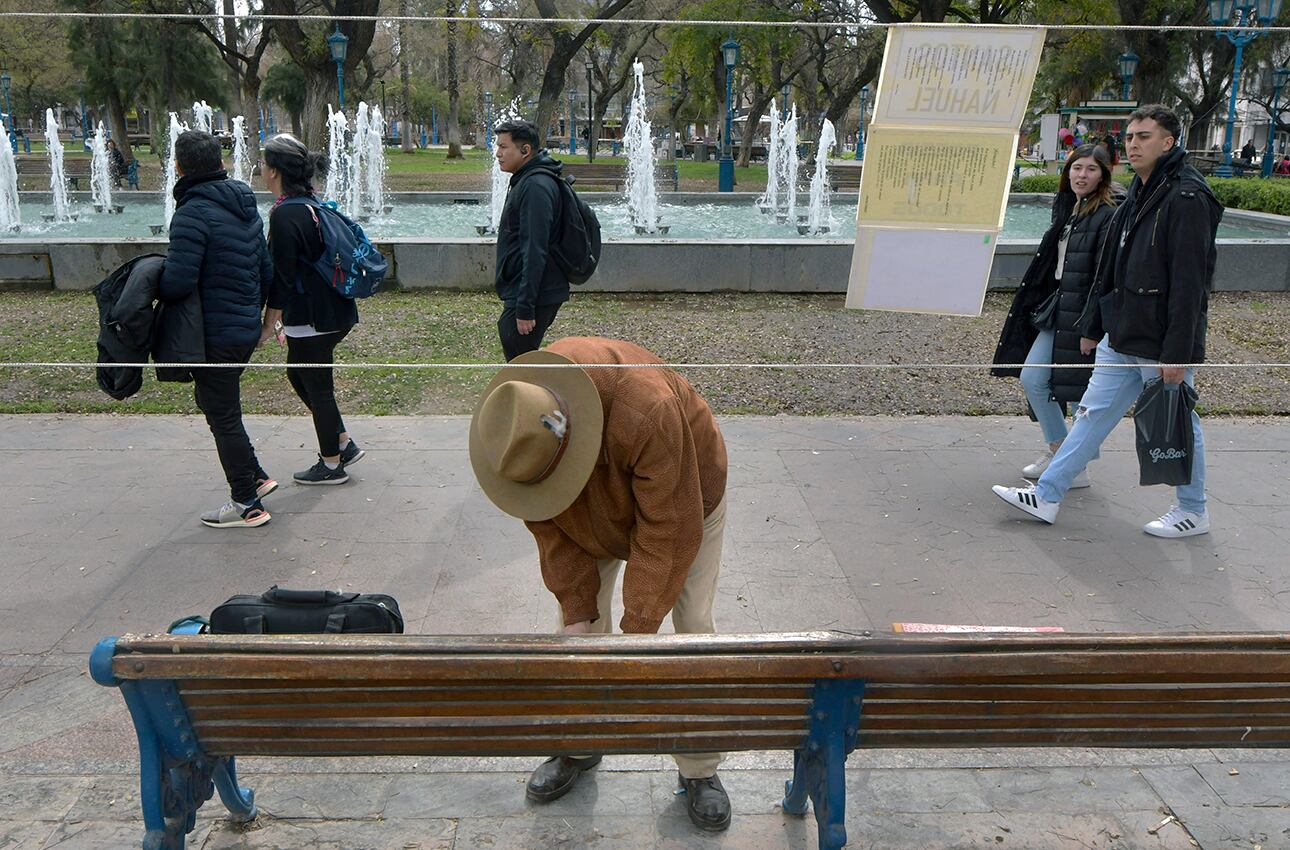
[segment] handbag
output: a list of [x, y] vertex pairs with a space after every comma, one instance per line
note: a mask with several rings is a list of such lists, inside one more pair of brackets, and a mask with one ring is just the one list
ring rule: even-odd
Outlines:
[[1037, 307], [1031, 313], [1030, 319], [1032, 326], [1041, 331], [1055, 330], [1057, 317], [1057, 309], [1060, 299], [1060, 288], [1057, 289]]
[[402, 633], [404, 624], [397, 602], [389, 595], [349, 593], [321, 590], [287, 590], [275, 585], [262, 595], [235, 595], [214, 609], [210, 617], [209, 632], [213, 634], [251, 634]]
[[1166, 384], [1160, 379], [1153, 379], [1146, 384], [1135, 405], [1134, 419], [1141, 485], [1163, 484], [1179, 486], [1189, 484], [1192, 478], [1194, 443], [1191, 415], [1198, 398], [1195, 389], [1186, 383]]

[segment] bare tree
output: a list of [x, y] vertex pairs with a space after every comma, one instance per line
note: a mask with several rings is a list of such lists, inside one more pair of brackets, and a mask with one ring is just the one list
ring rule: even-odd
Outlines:
[[[546, 26], [551, 42], [551, 51], [544, 70], [536, 121], [540, 134], [545, 135], [562, 95], [568, 68], [577, 53], [602, 25], [592, 22], [573, 33], [563, 25], [551, 24]], [[591, 19], [608, 19], [616, 16], [632, 4], [633, 0], [600, 0], [599, 4], [590, 14]], [[554, 0], [535, 0], [539, 15], [548, 19], [561, 17]]]

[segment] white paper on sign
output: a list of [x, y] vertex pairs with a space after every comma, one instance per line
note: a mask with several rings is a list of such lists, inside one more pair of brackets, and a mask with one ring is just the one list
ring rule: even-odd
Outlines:
[[994, 231], [975, 231], [869, 227], [861, 225], [858, 229], [846, 304], [848, 308], [873, 309], [969, 316], [980, 316], [998, 234]]

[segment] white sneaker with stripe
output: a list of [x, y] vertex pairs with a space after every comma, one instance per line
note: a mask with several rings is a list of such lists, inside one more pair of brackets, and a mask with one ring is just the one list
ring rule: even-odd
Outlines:
[[994, 485], [991, 490], [1003, 500], [1014, 507], [1049, 524], [1054, 522], [1060, 507], [1060, 503], [1046, 501], [1039, 497], [1034, 486], [1023, 488]]
[[1200, 535], [1210, 532], [1210, 519], [1207, 511], [1199, 514], [1183, 510], [1175, 504], [1167, 513], [1143, 526], [1143, 530], [1151, 535], [1163, 538], [1180, 538]]

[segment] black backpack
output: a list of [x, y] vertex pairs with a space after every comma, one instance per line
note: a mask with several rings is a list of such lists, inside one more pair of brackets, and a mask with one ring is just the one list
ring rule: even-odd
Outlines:
[[403, 633], [403, 619], [397, 603], [392, 597], [381, 594], [341, 593], [323, 590], [307, 591], [281, 589], [275, 585], [262, 595], [240, 595], [232, 597], [215, 609], [210, 616], [209, 631], [214, 634], [308, 634], [331, 633]]
[[601, 254], [602, 245], [600, 224], [594, 211], [574, 190], [568, 178], [556, 178], [559, 188], [562, 209], [559, 230], [552, 246], [552, 256], [560, 270], [572, 284], [581, 285], [587, 282], [596, 270]]

